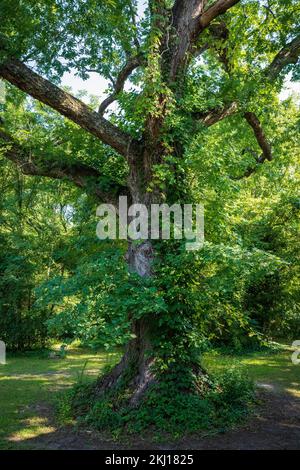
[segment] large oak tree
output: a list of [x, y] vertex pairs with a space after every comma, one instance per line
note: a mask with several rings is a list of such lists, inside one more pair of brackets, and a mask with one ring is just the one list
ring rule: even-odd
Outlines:
[[[262, 164], [272, 164], [273, 154], [270, 140], [263, 128], [264, 110], [270, 96], [281, 89], [286, 75], [291, 72], [299, 78], [300, 32], [297, 16], [299, 5], [294, 0], [265, 2], [250, 0], [150, 0], [142, 18], [137, 15], [138, 6], [134, 0], [78, 0], [14, 1], [0, 0], [0, 77], [32, 97], [48, 106], [102, 142], [106, 152], [115, 151], [129, 168], [127, 182], [108, 191], [96, 183], [102, 173], [94, 158], [92, 164], [53, 158], [46, 154], [29, 152], [11, 133], [7, 122], [1, 122], [0, 134], [2, 153], [19, 166], [24, 174], [66, 179], [85, 190], [93, 189], [94, 196], [101, 202], [117, 203], [118, 194], [128, 195], [132, 203], [143, 203], [148, 207], [153, 203], [195, 203], [186, 156], [189, 151], [192, 140], [223, 120], [235, 115], [253, 131], [253, 142], [242, 153], [251, 153], [254, 163], [228, 177], [233, 180], [251, 177]], [[190, 351], [189, 336], [171, 321], [159, 325], [157, 318], [127, 312], [132, 320], [133, 339], [128, 345], [121, 361], [99, 384], [99, 389], [114, 386], [132, 367], [135, 371], [131, 376], [132, 402], [136, 402], [151, 382], [156, 380], [155, 364], [159, 355], [152, 340], [162, 328], [162, 338], [175, 349], [179, 348], [177, 338], [181, 335], [181, 346]], [[97, 73], [110, 81], [110, 92], [96, 111], [58, 85], [65, 71], [70, 71], [85, 79], [91, 73]], [[127, 259], [130, 270], [145, 278], [155, 275], [155, 264], [163, 255], [149, 239], [138, 244], [128, 243]], [[196, 375], [204, 374], [191, 355], [180, 352], [177, 359]], [[127, 80], [136, 86], [129, 92], [124, 88]], [[108, 113], [113, 102], [119, 104], [116, 112]], [[179, 315], [184, 315], [182, 308], [183, 299], [178, 305]], [[173, 365], [164, 357], [167, 368]]]

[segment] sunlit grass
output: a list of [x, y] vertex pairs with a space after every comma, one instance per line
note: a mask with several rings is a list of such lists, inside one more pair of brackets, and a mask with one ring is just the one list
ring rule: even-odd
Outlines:
[[289, 393], [300, 398], [300, 364], [297, 365], [292, 363], [291, 357], [293, 350], [290, 346], [284, 345], [283, 349], [279, 352], [270, 354], [268, 353], [257, 352], [249, 354], [234, 356], [235, 355], [223, 354], [218, 351], [211, 352], [204, 355], [204, 364], [209, 370], [216, 371], [221, 371], [233, 366], [242, 367], [257, 383], [262, 385], [267, 384], [271, 384], [276, 391]]
[[19, 448], [25, 448], [29, 445], [26, 441], [35, 437], [55, 431], [53, 424], [49, 422], [46, 410], [43, 404], [53, 404], [58, 392], [74, 384], [81, 376], [93, 378], [97, 377], [103, 367], [117, 361], [120, 353], [108, 353], [104, 351], [95, 351], [77, 348], [69, 350], [65, 359], [50, 359], [48, 353], [42, 352], [28, 353], [20, 355], [8, 355], [7, 365], [0, 365], [0, 449]]
[[[103, 351], [94, 351], [86, 349], [74, 348], [69, 351], [65, 359], [50, 359], [48, 353], [38, 352], [21, 355], [8, 355], [7, 365], [0, 365], [0, 449], [19, 448], [30, 448], [31, 440], [39, 436], [55, 432], [57, 425], [49, 419], [49, 411], [58, 393], [75, 383], [83, 375], [92, 379], [96, 377], [104, 366], [117, 362], [121, 352], [108, 353]], [[292, 349], [286, 345], [280, 352], [272, 354], [257, 352], [249, 354], [239, 355], [224, 354], [219, 351], [212, 351], [204, 355], [204, 364], [209, 371], [221, 372], [233, 366], [241, 367], [257, 382], [263, 385], [271, 385], [275, 391], [288, 393], [294, 396], [300, 397], [300, 365], [293, 365], [291, 359]]]
[[13, 443], [16, 443], [24, 441], [46, 434], [50, 433], [55, 432], [56, 428], [48, 424], [47, 418], [43, 418], [35, 416], [29, 418], [24, 420], [24, 425], [25, 427], [14, 433], [9, 436], [8, 440]]

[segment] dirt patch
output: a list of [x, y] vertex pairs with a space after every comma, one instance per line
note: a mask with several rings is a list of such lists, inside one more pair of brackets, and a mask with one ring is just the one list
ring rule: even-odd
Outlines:
[[201, 449], [253, 450], [268, 450], [273, 449], [282, 450], [286, 449], [293, 450], [300, 449], [300, 399], [292, 396], [275, 392], [270, 392], [267, 388], [263, 391], [259, 390], [260, 405], [255, 416], [250, 419], [243, 427], [209, 438], [203, 439], [191, 439], [182, 441], [179, 448]]

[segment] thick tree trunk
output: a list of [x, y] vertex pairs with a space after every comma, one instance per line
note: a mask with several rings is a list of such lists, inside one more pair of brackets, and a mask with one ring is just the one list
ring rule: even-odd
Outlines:
[[155, 380], [151, 367], [154, 361], [151, 357], [150, 341], [148, 339], [148, 328], [146, 320], [135, 320], [132, 325], [132, 332], [136, 337], [130, 341], [121, 360], [113, 369], [109, 374], [101, 378], [97, 385], [97, 388], [100, 394], [112, 389], [120, 384], [123, 379], [126, 381], [126, 386], [132, 390], [130, 401], [130, 404], [134, 406], [139, 403], [140, 399], [150, 384], [152, 384]]
[[[129, 405], [135, 406], [139, 404], [149, 386], [155, 383], [160, 383], [162, 379], [160, 375], [153, 370], [155, 365], [160, 358], [167, 364], [171, 358], [173, 370], [177, 368], [185, 371], [186, 376], [204, 375], [201, 367], [191, 360], [184, 363], [182, 358], [174, 359], [177, 345], [180, 342], [179, 351], [183, 344], [187, 354], [190, 349], [190, 341], [187, 333], [178, 329], [176, 322], [173, 328], [169, 327], [167, 321], [164, 327], [164, 331], [155, 323], [155, 319], [146, 315], [138, 320], [132, 318], [131, 331], [134, 337], [129, 343], [121, 360], [108, 375], [101, 378], [97, 385], [99, 394], [108, 392], [119, 386], [126, 386], [130, 391]], [[156, 126], [148, 128], [149, 144], [139, 162], [130, 162], [130, 173], [128, 185], [130, 189], [131, 201], [136, 204], [141, 203], [146, 205], [149, 212], [152, 203], [163, 203], [161, 192], [157, 187], [148, 192], [146, 190], [153, 177], [151, 169], [153, 163], [159, 163], [163, 158], [163, 147], [159, 139], [159, 133]], [[153, 276], [153, 269], [154, 253], [153, 244], [150, 239], [134, 243], [129, 243], [126, 257], [129, 271], [137, 274], [142, 278], [148, 278]], [[163, 347], [161, 353], [157, 349], [160, 334], [164, 337], [163, 342], [167, 339], [168, 343], [173, 345], [169, 351], [170, 357]], [[152, 134], [153, 129], [157, 130], [158, 136]], [[152, 347], [155, 339], [156, 348]], [[176, 248], [173, 255], [176, 256]], [[173, 193], [171, 188], [169, 192]]]
[[[132, 333], [134, 337], [128, 344], [121, 360], [113, 369], [109, 374], [101, 378], [97, 386], [100, 393], [116, 387], [124, 378], [127, 382], [127, 385], [132, 391], [130, 402], [133, 406], [137, 405], [150, 384], [154, 383], [155, 379], [151, 366], [154, 364], [153, 354], [151, 354], [150, 325], [147, 319], [132, 320]], [[147, 240], [137, 245], [129, 243], [128, 251], [126, 256], [129, 270], [138, 274], [142, 277], [147, 277], [151, 276], [151, 267], [153, 259], [153, 248], [151, 242]]]
[[[119, 386], [124, 387], [131, 392], [128, 404], [133, 407], [138, 406], [148, 389], [150, 385], [160, 383], [161, 378], [155, 372], [155, 365], [157, 357], [157, 352], [152, 346], [152, 341], [159, 333], [158, 326], [153, 323], [147, 316], [137, 320], [132, 320], [131, 328], [134, 338], [128, 343], [121, 361], [113, 368], [111, 372], [100, 379], [97, 385], [97, 390], [100, 395], [113, 390]], [[127, 260], [129, 269], [143, 277], [148, 277], [152, 275], [152, 265], [154, 257], [153, 247], [150, 241], [145, 241], [137, 245], [130, 243], [127, 254]], [[180, 358], [178, 363], [172, 365], [176, 367], [183, 367], [186, 374], [189, 375], [189, 373], [201, 381], [206, 375], [201, 366], [191, 359], [189, 363], [182, 364]], [[164, 332], [169, 338], [171, 342], [179, 331], [168, 329]], [[201, 383], [196, 380], [194, 390], [196, 393], [202, 389]], [[190, 348], [188, 339], [186, 343], [187, 350]], [[186, 392], [191, 391], [187, 382]], [[184, 331], [178, 333], [183, 338]], [[204, 379], [203, 385], [207, 387], [207, 383]], [[173, 346], [176, 351], [176, 339]]]

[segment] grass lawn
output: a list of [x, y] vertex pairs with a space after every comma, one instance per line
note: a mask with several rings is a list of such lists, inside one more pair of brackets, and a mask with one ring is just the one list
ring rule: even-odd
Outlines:
[[55, 400], [57, 393], [76, 382], [82, 374], [89, 377], [96, 377], [104, 366], [116, 361], [120, 353], [97, 352], [80, 348], [68, 351], [66, 359], [50, 359], [48, 353], [40, 352], [27, 353], [18, 355], [8, 355], [6, 365], [0, 365], [0, 449], [21, 448], [26, 446], [26, 440], [42, 434], [49, 433], [53, 431], [42, 408]]
[[296, 365], [292, 363], [291, 357], [294, 350], [288, 345], [282, 344], [280, 352], [254, 352], [247, 354], [235, 355], [227, 354], [217, 351], [212, 351], [204, 355], [204, 365], [209, 370], [220, 372], [234, 366], [241, 367], [253, 380], [261, 385], [272, 386], [276, 391], [288, 393], [295, 396], [300, 397], [300, 364]]
[[[28, 448], [27, 439], [53, 432], [53, 428], [46, 416], [44, 409], [55, 400], [57, 393], [74, 383], [83, 374], [90, 377], [95, 377], [104, 366], [116, 361], [121, 353], [97, 352], [79, 348], [68, 351], [66, 359], [50, 359], [46, 353], [37, 352], [20, 355], [8, 355], [7, 365], [0, 365], [0, 449], [21, 448]], [[300, 365], [293, 365], [291, 361], [292, 350], [287, 346], [283, 346], [281, 351], [273, 354], [259, 352], [243, 355], [230, 355], [215, 351], [206, 353], [204, 357], [204, 363], [208, 370], [221, 371], [235, 365], [244, 368], [255, 381], [272, 386], [278, 391], [283, 391], [300, 397]]]

